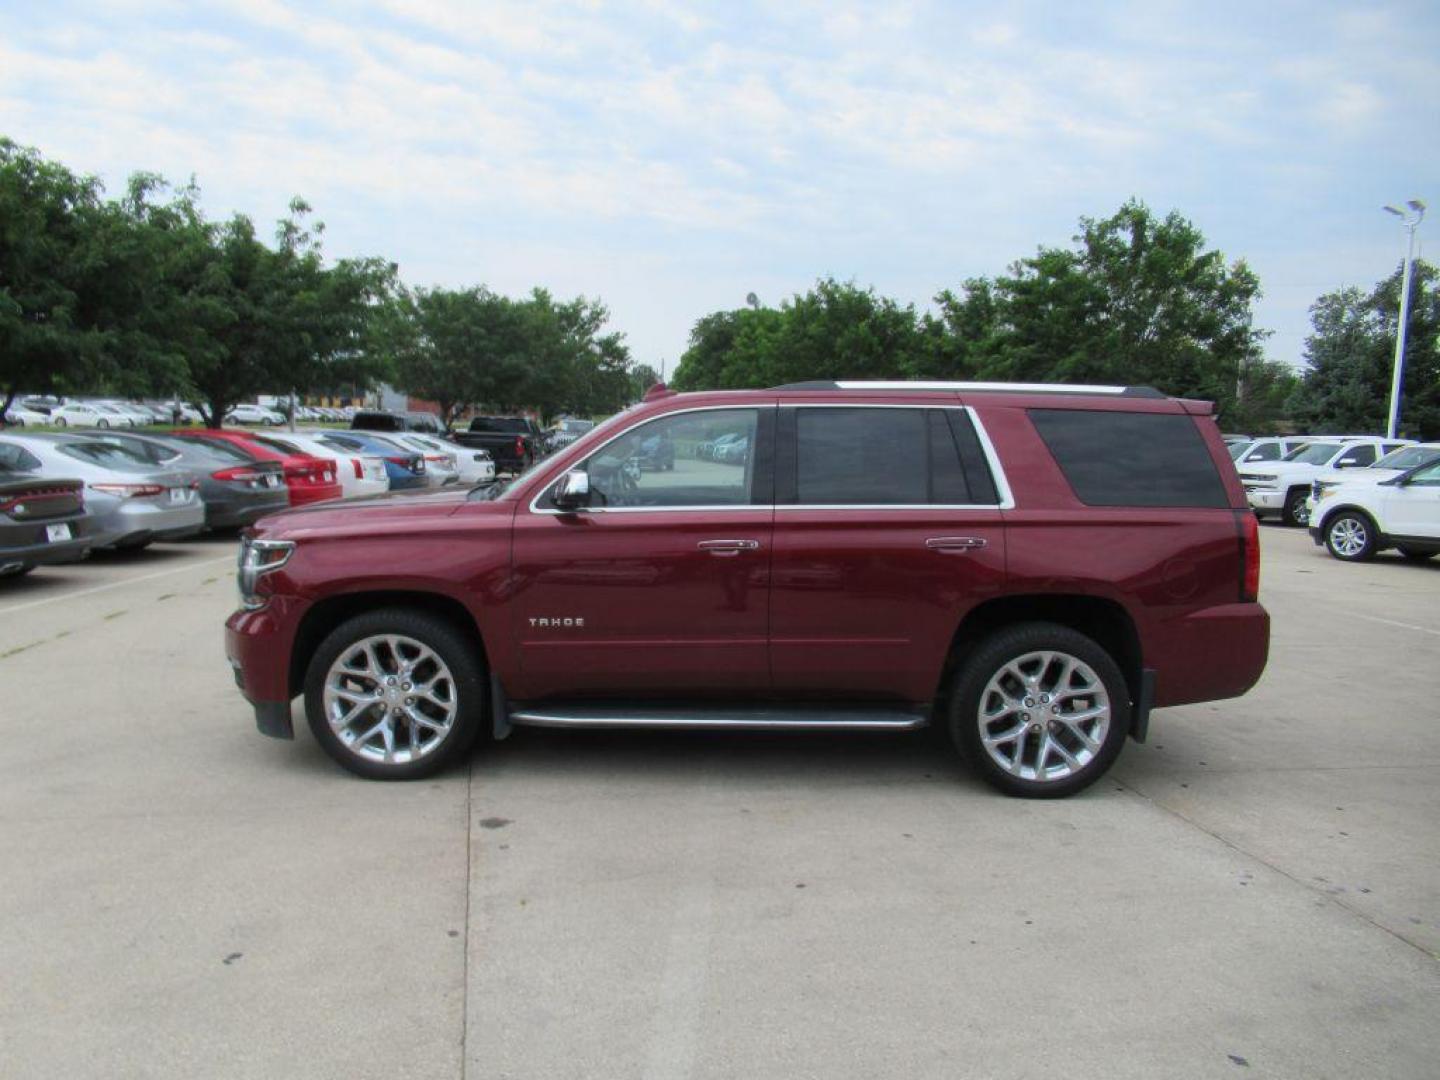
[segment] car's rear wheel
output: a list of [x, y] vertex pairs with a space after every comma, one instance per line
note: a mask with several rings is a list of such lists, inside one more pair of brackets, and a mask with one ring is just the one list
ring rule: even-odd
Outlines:
[[446, 620], [413, 609], [394, 608], [374, 611], [347, 620], [328, 635], [310, 660], [305, 683], [306, 715], [315, 738], [335, 760], [350, 771], [374, 779], [418, 779], [438, 772], [467, 752], [480, 728], [484, 709], [484, 678], [472, 644]]
[[1401, 544], [1398, 548], [1399, 553], [1406, 559], [1414, 561], [1424, 561], [1429, 559], [1440, 553], [1434, 550], [1413, 548]]
[[998, 632], [980, 644], [959, 667], [948, 707], [951, 736], [960, 752], [987, 781], [1007, 793], [1029, 797], [1061, 797], [1083, 790], [1106, 772], [1121, 751], [1130, 726], [1129, 694], [1122, 672], [1108, 652], [1088, 636], [1056, 623], [1021, 623]]
[[1373, 521], [1364, 512], [1347, 510], [1336, 514], [1326, 523], [1324, 536], [1326, 547], [1332, 556], [1343, 561], [1361, 562], [1373, 558], [1376, 551], [1376, 531]]
[[1291, 526], [1303, 526], [1308, 524], [1309, 514], [1307, 505], [1308, 489], [1303, 487], [1289, 489], [1282, 513], [1284, 524]]
[[63, 417], [58, 417], [54, 419], [54, 424], [59, 427], [64, 427], [68, 426], [67, 420]]

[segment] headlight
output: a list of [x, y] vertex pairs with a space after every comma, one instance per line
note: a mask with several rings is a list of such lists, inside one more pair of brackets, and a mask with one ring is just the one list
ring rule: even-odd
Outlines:
[[1249, 483], [1273, 483], [1278, 477], [1274, 474], [1259, 474], [1245, 473], [1241, 475], [1242, 481]]
[[247, 538], [241, 544], [238, 561], [237, 581], [242, 606], [248, 610], [255, 610], [263, 606], [267, 599], [257, 595], [258, 580], [264, 575], [282, 567], [287, 563], [295, 547], [294, 541], [255, 540]]

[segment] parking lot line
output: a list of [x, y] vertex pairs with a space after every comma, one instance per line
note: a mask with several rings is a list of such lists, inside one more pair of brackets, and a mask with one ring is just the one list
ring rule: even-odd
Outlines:
[[78, 591], [41, 599], [0, 609], [0, 616], [7, 615], [54, 603], [75, 599], [164, 577], [225, 563], [235, 564], [236, 556], [232, 554], [223, 557], [156, 572]]
[[1364, 620], [1437, 636], [1440, 636], [1440, 630], [1429, 628], [1385, 618], [1360, 614], [1354, 616]]

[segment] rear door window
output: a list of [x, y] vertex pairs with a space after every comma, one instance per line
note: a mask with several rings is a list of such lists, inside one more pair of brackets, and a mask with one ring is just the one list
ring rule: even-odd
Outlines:
[[996, 489], [968, 413], [960, 409], [861, 407], [807, 407], [784, 410], [783, 437], [794, 446], [784, 454], [778, 501], [794, 505], [827, 506], [969, 505], [997, 503]]
[[1091, 506], [1182, 507], [1228, 508], [1228, 498], [1209, 451], [1192, 418], [1187, 415], [1086, 410], [1058, 410], [1030, 409], [1029, 416], [1080, 501]]

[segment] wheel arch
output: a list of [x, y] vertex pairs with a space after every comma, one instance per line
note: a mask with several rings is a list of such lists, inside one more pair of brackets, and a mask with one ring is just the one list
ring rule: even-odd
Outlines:
[[1144, 691], [1143, 652], [1134, 619], [1123, 605], [1112, 599], [1084, 594], [1026, 595], [997, 598], [978, 605], [966, 614], [955, 630], [937, 697], [944, 697], [954, 673], [978, 644], [996, 631], [1021, 622], [1051, 622], [1071, 628], [1093, 639], [1112, 656], [1124, 675], [1132, 704], [1140, 704]]
[[1375, 516], [1370, 510], [1361, 505], [1353, 503], [1343, 503], [1326, 510], [1321, 520], [1319, 527], [1322, 538], [1336, 517], [1348, 511], [1363, 516], [1371, 527], [1375, 534], [1377, 542], [1377, 547], [1384, 546], [1380, 543], [1382, 534]]
[[443, 593], [418, 590], [373, 590], [332, 595], [314, 604], [307, 610], [298, 627], [291, 651], [288, 679], [291, 697], [303, 693], [306, 670], [316, 650], [328, 634], [349, 618], [381, 608], [409, 608], [442, 618], [474, 644], [482, 664], [489, 670], [489, 657], [481, 631], [472, 614], [460, 601]]

